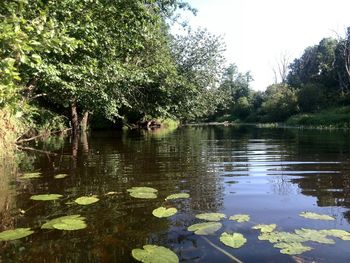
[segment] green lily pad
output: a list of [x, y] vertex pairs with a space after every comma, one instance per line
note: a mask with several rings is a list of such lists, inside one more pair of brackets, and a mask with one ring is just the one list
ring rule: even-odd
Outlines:
[[327, 230], [320, 230], [319, 232], [327, 236], [331, 236], [336, 237], [343, 240], [350, 241], [350, 232], [344, 230], [336, 229], [329, 229]]
[[178, 263], [179, 261], [178, 257], [174, 252], [167, 248], [161, 246], [151, 245], [145, 245], [144, 244], [143, 249], [133, 249], [132, 252], [132, 256], [137, 260], [146, 263]]
[[56, 228], [53, 226], [61, 223], [64, 223], [64, 219], [65, 220], [73, 219], [83, 221], [85, 220], [85, 218], [78, 214], [74, 215], [71, 215], [59, 217], [51, 220], [47, 222], [40, 227], [43, 229], [52, 229]]
[[195, 217], [199, 219], [202, 219], [208, 221], [219, 221], [224, 218], [226, 218], [226, 215], [221, 213], [203, 213], [201, 214], [197, 214]]
[[116, 195], [120, 193], [113, 191], [111, 191], [105, 194], [106, 195]]
[[19, 239], [30, 235], [34, 233], [30, 228], [17, 228], [17, 229], [2, 231], [4, 232], [0, 232], [0, 241], [7, 241]]
[[194, 231], [195, 234], [200, 235], [209, 235], [214, 233], [222, 227], [222, 224], [217, 222], [207, 222], [205, 223], [200, 223], [192, 225], [187, 228], [188, 231]]
[[234, 248], [239, 248], [243, 246], [247, 241], [247, 240], [242, 234], [238, 233], [234, 233], [230, 234], [226, 232], [223, 232], [220, 237], [220, 241], [226, 245], [231, 247]]
[[79, 204], [80, 205], [89, 205], [97, 202], [100, 200], [97, 197], [93, 196], [84, 196], [80, 197], [76, 199], [75, 198], [75, 203]]
[[62, 179], [70, 175], [66, 174], [58, 174], [53, 177], [56, 179]]
[[305, 239], [297, 234], [288, 232], [272, 231], [274, 232], [265, 232], [261, 233], [258, 237], [259, 240], [266, 240], [270, 242], [271, 243], [300, 243], [306, 241]]
[[169, 217], [177, 213], [177, 209], [175, 208], [170, 208], [160, 207], [158, 208], [153, 210], [152, 214], [156, 217], [161, 218], [165, 217]]
[[63, 195], [57, 194], [42, 194], [40, 195], [34, 195], [29, 198], [32, 200], [43, 201], [47, 201], [56, 200], [62, 197], [63, 197]]
[[326, 235], [321, 233], [320, 231], [311, 229], [307, 229], [301, 228], [303, 229], [297, 229], [296, 228], [295, 233], [300, 236], [306, 241], [311, 241], [320, 243], [325, 244], [334, 244], [335, 242], [335, 241], [326, 237]]
[[166, 200], [181, 199], [185, 199], [190, 197], [191, 196], [187, 193], [176, 193], [178, 194], [174, 194], [170, 195], [164, 199]]
[[312, 250], [312, 248], [308, 246], [306, 246], [301, 243], [295, 242], [291, 242], [293, 243], [278, 243], [274, 245], [274, 247], [282, 249], [279, 251], [284, 254], [292, 255], [296, 255], [301, 254], [308, 251]]
[[331, 216], [322, 214], [319, 214], [311, 212], [301, 212], [303, 213], [298, 214], [302, 217], [310, 219], [321, 220], [335, 220], [335, 218]]
[[73, 218], [69, 218], [67, 219], [62, 219], [60, 222], [53, 224], [53, 228], [60, 230], [68, 230], [66, 231], [78, 230], [86, 228], [87, 226], [84, 220]]
[[157, 194], [158, 190], [150, 187], [133, 187], [129, 189], [126, 190], [131, 194], [129, 195], [135, 198], [137, 198], [152, 199], [157, 198], [156, 192]]
[[238, 215], [231, 216], [230, 215], [229, 220], [233, 220], [239, 222], [248, 222], [250, 220], [250, 216], [246, 214], [236, 214]]
[[37, 172], [32, 172], [34, 173], [27, 173], [23, 174], [24, 175], [18, 178], [22, 179], [28, 179], [39, 178], [41, 177], [41, 173]]
[[253, 225], [252, 229], [259, 229], [262, 233], [266, 233], [273, 232], [277, 226], [276, 224], [259, 224], [254, 226]]

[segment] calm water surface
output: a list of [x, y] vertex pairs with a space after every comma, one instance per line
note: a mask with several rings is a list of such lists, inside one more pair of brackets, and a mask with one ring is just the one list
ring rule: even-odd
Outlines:
[[[188, 226], [202, 221], [195, 218], [196, 214], [204, 212], [222, 212], [228, 216], [236, 214], [249, 214], [252, 221], [245, 223], [223, 220], [223, 228], [213, 235], [207, 236], [208, 240], [245, 262], [350, 262], [350, 242], [334, 238], [334, 246], [308, 242], [314, 250], [295, 257], [282, 254], [268, 242], [258, 240], [259, 231], [250, 228], [256, 224], [277, 224], [280, 231], [293, 231], [299, 228], [326, 229], [335, 228], [350, 231], [350, 135], [346, 132], [331, 132], [287, 130], [279, 129], [267, 130], [250, 127], [187, 127], [171, 132], [93, 132], [75, 141], [69, 138], [53, 138], [30, 146], [51, 153], [25, 152], [13, 159], [1, 160], [0, 175], [0, 231], [21, 227], [32, 227], [36, 233], [26, 238], [9, 242], [0, 242], [0, 262], [134, 262], [131, 256], [131, 250], [146, 244], [155, 244], [167, 247], [174, 251], [182, 262], [232, 262], [230, 258], [211, 246], [205, 239], [186, 230]], [[49, 219], [69, 214], [80, 214], [86, 218], [88, 228], [77, 231], [41, 230], [40, 226]], [[248, 242], [240, 249], [229, 248], [219, 242], [219, 236], [223, 231], [243, 233]], [[130, 197], [126, 190], [134, 186], [148, 186], [158, 189], [158, 199], [137, 199]], [[152, 215], [152, 210], [162, 205], [177, 208], [178, 212], [174, 217], [158, 219]], [[99, 195], [100, 201], [89, 206], [80, 206], [68, 203], [81, 195]], [[304, 210], [335, 216], [335, 221], [323, 221], [306, 219], [299, 216]], [[64, 195], [63, 200], [46, 202], [31, 201], [30, 196], [44, 193], [56, 193]], [[20, 173], [35, 171], [43, 173], [43, 178], [31, 180], [19, 180]], [[163, 201], [166, 196], [179, 192], [189, 193], [191, 198], [168, 202]], [[52, 177], [59, 173], [68, 173], [69, 177], [58, 180]], [[110, 191], [118, 193], [114, 195], [104, 195]], [[25, 211], [24, 215], [19, 214], [20, 209]]]

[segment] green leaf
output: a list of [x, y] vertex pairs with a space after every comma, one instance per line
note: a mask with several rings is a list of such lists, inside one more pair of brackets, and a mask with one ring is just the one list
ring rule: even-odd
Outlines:
[[275, 232], [265, 232], [261, 233], [258, 237], [259, 240], [266, 240], [270, 242], [271, 243], [278, 243], [282, 242], [287, 243], [298, 243], [303, 242], [306, 240], [304, 238], [294, 233], [274, 231]]
[[29, 198], [32, 200], [43, 201], [47, 201], [56, 200], [62, 197], [63, 197], [63, 195], [57, 194], [42, 194], [40, 195], [34, 195]]
[[338, 238], [344, 240], [350, 241], [350, 232], [344, 230], [334, 229], [329, 229], [327, 230], [320, 230], [319, 232], [327, 236], [333, 236]]
[[175, 208], [170, 208], [160, 207], [158, 208], [153, 210], [152, 214], [156, 217], [161, 218], [165, 217], [169, 217], [177, 213], [177, 209]]
[[39, 178], [41, 177], [41, 173], [37, 172], [32, 172], [34, 173], [27, 173], [23, 174], [24, 175], [18, 178], [22, 179], [26, 179]]
[[174, 252], [167, 248], [161, 246], [151, 245], [145, 245], [144, 244], [143, 249], [133, 249], [132, 252], [132, 256], [137, 260], [146, 263], [178, 263], [179, 261], [178, 257]]
[[311, 212], [301, 212], [303, 213], [298, 214], [302, 217], [310, 219], [321, 220], [335, 220], [335, 218], [331, 216], [322, 214], [319, 214]]
[[327, 236], [320, 231], [311, 229], [307, 229], [301, 228], [303, 229], [296, 229], [295, 232], [297, 234], [303, 238], [305, 242], [306, 241], [311, 241], [320, 243], [325, 244], [333, 244], [336, 242], [333, 240], [325, 237]]
[[210, 221], [219, 221], [224, 218], [226, 218], [226, 215], [221, 213], [201, 213], [203, 214], [198, 214], [195, 216], [196, 218], [205, 220]]
[[226, 245], [231, 247], [234, 248], [239, 248], [243, 246], [247, 241], [247, 240], [242, 234], [238, 233], [234, 233], [230, 234], [226, 232], [223, 232], [220, 237], [220, 241]]
[[130, 194], [132, 197], [137, 198], [152, 199], [157, 198], [156, 192], [157, 194], [158, 190], [150, 187], [133, 187], [127, 190]]
[[0, 232], [0, 241], [7, 241], [19, 239], [30, 235], [34, 233], [30, 228], [17, 228], [17, 229], [2, 231], [4, 232]]
[[184, 198], [182, 199], [188, 198], [191, 196], [187, 193], [176, 193], [178, 194], [173, 194], [168, 196], [168, 197], [165, 198], [165, 200], [170, 200]]
[[62, 179], [70, 175], [66, 174], [58, 174], [53, 177], [56, 179]]
[[263, 233], [268, 233], [274, 231], [277, 226], [276, 224], [268, 224], [270, 225], [264, 224], [260, 224], [253, 226], [252, 229], [258, 229]]
[[93, 196], [84, 196], [80, 197], [76, 199], [75, 198], [75, 203], [79, 204], [80, 205], [89, 205], [97, 202], [100, 200], [97, 197]]
[[87, 226], [84, 220], [75, 218], [70, 218], [66, 219], [62, 219], [60, 222], [53, 224], [53, 228], [60, 230], [66, 230], [70, 231], [74, 230], [78, 230], [86, 228]]
[[230, 216], [229, 220], [233, 220], [239, 222], [248, 222], [250, 220], [250, 216], [246, 214], [236, 214], [238, 215]]
[[282, 249], [279, 251], [284, 254], [292, 255], [296, 255], [301, 254], [308, 251], [312, 250], [312, 248], [308, 246], [306, 246], [298, 242], [290, 243], [278, 243], [274, 245], [274, 247]]
[[52, 229], [56, 228], [53, 226], [56, 224], [64, 223], [64, 220], [70, 219], [74, 219], [84, 221], [85, 219], [85, 218], [78, 214], [74, 215], [71, 215], [59, 217], [51, 220], [47, 222], [40, 227], [43, 229]]
[[200, 223], [189, 226], [187, 230], [190, 231], [194, 231], [195, 234], [200, 235], [207, 235], [215, 233], [218, 230], [222, 227], [222, 224], [217, 222], [208, 222], [204, 223]]

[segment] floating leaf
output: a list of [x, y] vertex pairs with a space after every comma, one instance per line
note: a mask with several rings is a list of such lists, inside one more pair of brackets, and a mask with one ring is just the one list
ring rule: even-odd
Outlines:
[[66, 174], [58, 174], [53, 177], [56, 179], [62, 179], [70, 175]]
[[56, 200], [64, 196], [60, 195], [61, 194], [42, 194], [40, 195], [34, 195], [29, 198], [32, 200], [43, 201], [47, 201]]
[[97, 202], [100, 200], [97, 197], [93, 196], [84, 196], [80, 197], [76, 199], [75, 198], [75, 203], [79, 204], [80, 205], [89, 205]]
[[350, 241], [350, 232], [344, 230], [334, 229], [329, 229], [327, 230], [320, 230], [319, 232], [327, 236], [333, 236], [341, 239], [344, 240]]
[[238, 233], [234, 233], [230, 234], [226, 232], [223, 232], [220, 237], [220, 241], [226, 245], [231, 247], [234, 248], [239, 248], [243, 246], [247, 241], [247, 240], [242, 234]]
[[250, 216], [246, 214], [236, 214], [238, 215], [230, 216], [229, 220], [233, 220], [239, 222], [248, 222], [250, 220]]
[[150, 187], [133, 187], [127, 190], [130, 194], [132, 197], [137, 198], [152, 199], [157, 198], [156, 192], [157, 194], [158, 190]]
[[64, 220], [70, 219], [74, 219], [84, 221], [85, 219], [85, 218], [78, 214], [74, 215], [71, 215], [59, 217], [51, 220], [47, 222], [40, 227], [43, 229], [53, 229], [55, 228], [54, 225], [57, 224], [63, 223]]
[[22, 179], [26, 179], [39, 178], [41, 177], [41, 173], [37, 172], [33, 172], [35, 173], [27, 173], [23, 174], [24, 175], [18, 178]]
[[303, 213], [298, 214], [302, 217], [310, 219], [321, 220], [335, 220], [335, 218], [331, 216], [322, 214], [319, 214], [311, 212], [301, 212]]
[[301, 254], [308, 251], [312, 250], [312, 248], [308, 246], [303, 245], [302, 243], [297, 242], [294, 242], [290, 243], [278, 243], [274, 245], [274, 247], [282, 249], [279, 251], [284, 254], [292, 255], [296, 255]]
[[194, 231], [195, 234], [200, 235], [207, 235], [215, 233], [218, 230], [222, 227], [222, 224], [217, 222], [208, 222], [204, 223], [200, 223], [192, 225], [188, 227], [188, 231]]
[[219, 221], [224, 218], [226, 218], [226, 215], [221, 213], [201, 213], [203, 214], [198, 214], [197, 213], [196, 218], [205, 220], [210, 221]]
[[320, 243], [325, 244], [333, 244], [336, 242], [333, 240], [325, 237], [327, 236], [321, 232], [317, 230], [310, 229], [306, 229], [302, 228], [303, 229], [299, 229], [295, 230], [295, 233], [302, 237], [304, 240], [305, 241], [311, 241]]
[[258, 229], [263, 233], [268, 233], [274, 231], [277, 226], [276, 224], [259, 224], [254, 226], [253, 225], [252, 229]]
[[274, 232], [265, 232], [261, 233], [258, 237], [259, 240], [266, 240], [270, 242], [271, 243], [281, 243], [279, 242], [288, 243], [298, 243], [306, 241], [304, 238], [294, 233], [286, 232], [272, 231]]
[[116, 195], [120, 193], [113, 191], [111, 191], [105, 194], [106, 195]]
[[30, 235], [34, 233], [30, 228], [17, 228], [17, 229], [2, 231], [4, 232], [0, 232], [0, 241], [7, 241], [19, 239]]
[[166, 200], [181, 199], [179, 198], [185, 199], [190, 197], [191, 196], [187, 193], [176, 193], [178, 194], [174, 194], [170, 195], [164, 199]]
[[152, 214], [156, 217], [161, 218], [165, 217], [169, 217], [177, 213], [177, 209], [175, 208], [170, 208], [160, 207], [158, 208], [153, 210]]
[[78, 230], [86, 228], [87, 226], [84, 220], [75, 218], [70, 218], [66, 219], [62, 219], [60, 222], [53, 224], [53, 228], [60, 230], [66, 230], [70, 231], [74, 230]]
[[145, 245], [144, 244], [143, 249], [133, 249], [132, 252], [132, 256], [137, 260], [146, 263], [178, 263], [179, 261], [178, 257], [174, 252], [167, 248], [161, 246], [151, 245]]

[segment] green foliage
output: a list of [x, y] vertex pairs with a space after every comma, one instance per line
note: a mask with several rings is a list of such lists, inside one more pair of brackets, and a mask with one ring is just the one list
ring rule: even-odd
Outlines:
[[308, 246], [302, 245], [304, 244], [297, 242], [285, 243], [281, 242], [283, 243], [278, 243], [274, 244], [274, 247], [282, 249], [279, 251], [283, 254], [294, 255], [298, 255], [308, 251], [312, 250], [312, 248]]
[[145, 245], [144, 244], [143, 249], [133, 249], [132, 252], [132, 256], [137, 260], [146, 263], [161, 263], [165, 262], [170, 263], [176, 263], [180, 262], [176, 254], [169, 249], [161, 246], [151, 245]]
[[299, 215], [302, 217], [309, 219], [320, 220], [335, 220], [335, 218], [331, 216], [322, 214], [320, 214], [312, 212], [301, 212]]
[[158, 190], [150, 187], [133, 187], [129, 189], [126, 190], [129, 192], [132, 197], [137, 198], [152, 199], [157, 198], [157, 194]]
[[262, 233], [266, 233], [273, 232], [277, 226], [276, 224], [271, 224], [267, 225], [263, 224], [260, 224], [253, 226], [252, 229], [259, 229]]
[[153, 210], [152, 213], [155, 217], [161, 218], [165, 217], [169, 217], [177, 213], [177, 209], [175, 208], [168, 208], [164, 207], [160, 207], [158, 208]]
[[59, 217], [51, 220], [47, 222], [40, 227], [43, 229], [54, 229], [56, 228], [62, 230], [76, 230], [86, 228], [86, 225], [84, 221], [86, 219], [78, 214], [75, 215], [71, 215]]
[[17, 228], [17, 229], [2, 231], [4, 232], [0, 232], [0, 241], [7, 241], [19, 239], [30, 235], [34, 233], [30, 228]]
[[207, 223], [202, 223], [194, 224], [188, 227], [187, 230], [190, 231], [194, 231], [195, 234], [200, 235], [209, 235], [214, 233], [222, 227], [222, 224], [218, 222], [205, 222]]
[[190, 197], [191, 196], [187, 193], [177, 193], [179, 194], [174, 194], [170, 195], [164, 199], [166, 200], [181, 199], [185, 199]]
[[42, 194], [40, 195], [34, 195], [29, 198], [32, 200], [43, 201], [47, 201], [56, 200], [64, 196], [60, 195], [61, 194]]
[[30, 179], [39, 178], [41, 177], [41, 173], [39, 172], [33, 172], [31, 173], [26, 173], [21, 176], [20, 179]]
[[231, 220], [239, 222], [248, 222], [250, 220], [250, 216], [246, 214], [239, 214], [231, 216], [230, 215], [229, 220]]
[[221, 213], [201, 213], [203, 214], [198, 214], [197, 213], [196, 218], [208, 221], [219, 221], [224, 218], [226, 218], [226, 215]]
[[56, 179], [61, 179], [65, 178], [69, 176], [68, 174], [58, 174], [53, 177]]
[[242, 234], [238, 233], [231, 233], [223, 232], [220, 237], [220, 241], [226, 245], [233, 248], [239, 248], [243, 246], [247, 241], [247, 240]]
[[100, 200], [97, 197], [93, 196], [83, 196], [78, 198], [74, 200], [74, 202], [80, 205], [89, 205], [97, 202]]

